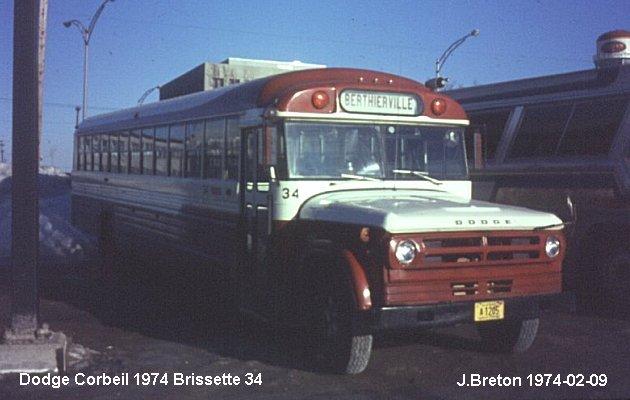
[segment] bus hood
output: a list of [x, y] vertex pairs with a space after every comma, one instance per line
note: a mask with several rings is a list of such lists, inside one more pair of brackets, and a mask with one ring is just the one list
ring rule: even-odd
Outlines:
[[304, 203], [299, 214], [299, 219], [347, 223], [365, 226], [379, 226], [391, 233], [434, 232], [445, 231], [512, 230], [528, 230], [544, 227], [562, 228], [562, 221], [553, 214], [518, 207], [465, 199], [444, 192], [413, 190], [384, 190], [350, 190], [324, 193], [311, 198]]

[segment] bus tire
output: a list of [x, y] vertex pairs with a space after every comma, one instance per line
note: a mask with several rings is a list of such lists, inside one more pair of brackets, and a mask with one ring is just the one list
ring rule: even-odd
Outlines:
[[314, 295], [313, 307], [311, 311], [315, 356], [325, 369], [342, 374], [357, 374], [363, 372], [368, 365], [372, 350], [373, 338], [372, 334], [359, 334], [354, 332], [353, 319], [354, 304], [351, 292], [341, 273], [330, 274], [322, 273], [318, 281]]
[[520, 320], [522, 319], [485, 322], [477, 324], [477, 329], [485, 348], [494, 351], [506, 353], [516, 353], [523, 352], [529, 349], [533, 343], [537, 335], [539, 324], [539, 318]]

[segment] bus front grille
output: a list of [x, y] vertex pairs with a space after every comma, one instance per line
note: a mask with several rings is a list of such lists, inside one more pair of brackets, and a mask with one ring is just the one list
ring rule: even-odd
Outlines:
[[471, 233], [466, 232], [458, 233], [443, 233], [429, 234], [414, 238], [416, 242], [421, 243], [421, 250], [417, 258], [409, 265], [404, 269], [417, 268], [463, 267], [503, 265], [508, 264], [530, 264], [534, 262], [547, 261], [544, 250], [545, 240], [545, 233], [511, 231], [513, 232], [493, 232]]

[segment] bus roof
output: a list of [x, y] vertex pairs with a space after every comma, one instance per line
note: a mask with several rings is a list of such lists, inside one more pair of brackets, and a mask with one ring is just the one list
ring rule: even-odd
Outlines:
[[270, 78], [264, 78], [259, 80], [191, 94], [103, 114], [88, 118], [79, 125], [77, 133], [93, 133], [123, 129], [131, 129], [149, 125], [166, 124], [189, 119], [201, 118], [211, 115], [227, 115], [247, 109], [256, 107], [257, 93]]
[[[344, 68], [324, 68], [295, 71], [263, 78], [244, 83], [187, 95], [91, 117], [82, 122], [76, 133], [85, 134], [124, 129], [132, 129], [144, 126], [166, 124], [179, 121], [222, 116], [240, 113], [246, 110], [259, 108], [264, 109], [278, 104], [279, 100], [300, 90], [322, 86], [332, 87], [349, 85], [361, 87], [371, 90], [396, 90], [427, 94], [433, 97], [437, 96], [423, 85], [413, 80], [384, 72]], [[448, 115], [455, 115], [464, 120], [465, 115], [459, 106]]]

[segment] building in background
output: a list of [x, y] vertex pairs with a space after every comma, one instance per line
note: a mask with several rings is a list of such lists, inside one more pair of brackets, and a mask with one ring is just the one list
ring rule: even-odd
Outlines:
[[325, 68], [325, 65], [304, 63], [297, 61], [288, 62], [264, 60], [257, 60], [237, 58], [229, 58], [219, 63], [204, 63], [165, 84], [160, 87], [160, 101], [196, 92], [209, 90], [229, 85], [236, 84], [272, 75], [299, 70], [319, 68]]
[[564, 289], [577, 292], [581, 304], [587, 309], [607, 310], [610, 316], [625, 308], [630, 309], [630, 247], [627, 239], [630, 235], [630, 30], [615, 30], [603, 34], [597, 39], [594, 69], [542, 76], [448, 91], [444, 93], [456, 99], [464, 106], [471, 123], [468, 133], [471, 143], [475, 143], [475, 134], [480, 135], [476, 152], [471, 146], [469, 154], [479, 154], [479, 158], [471, 160], [473, 197], [479, 200], [529, 207], [562, 215], [571, 222], [564, 231], [569, 240], [564, 272]]

